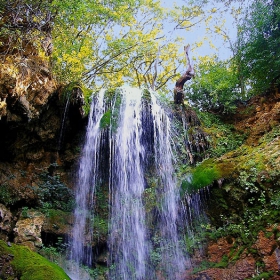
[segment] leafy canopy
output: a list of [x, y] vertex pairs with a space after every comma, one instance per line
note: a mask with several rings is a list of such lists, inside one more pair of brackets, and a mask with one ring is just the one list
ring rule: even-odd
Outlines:
[[252, 2], [251, 6], [246, 11], [242, 22], [239, 27], [238, 40], [236, 46], [238, 50], [236, 58], [240, 61], [241, 67], [241, 73], [243, 77], [249, 81], [252, 89], [255, 93], [259, 93], [268, 89], [272, 83], [278, 84], [280, 80], [280, 21], [280, 0], [257, 0]]
[[241, 98], [240, 93], [238, 86], [238, 80], [235, 71], [229, 66], [227, 62], [220, 61], [215, 57], [200, 57], [197, 67], [197, 75], [190, 86], [186, 90], [186, 96], [190, 103], [200, 109], [206, 111], [213, 111], [223, 113], [227, 113], [233, 111], [235, 107], [234, 103], [237, 99]]

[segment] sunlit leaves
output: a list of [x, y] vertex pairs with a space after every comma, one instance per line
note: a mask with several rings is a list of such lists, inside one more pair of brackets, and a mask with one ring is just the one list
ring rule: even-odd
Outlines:
[[238, 81], [236, 73], [233, 70], [226, 62], [219, 61], [216, 57], [210, 57], [206, 56], [204, 57], [200, 57], [199, 62], [197, 68], [197, 73], [196, 77], [186, 92], [187, 99], [194, 105], [198, 108], [202, 110], [209, 111], [215, 111], [220, 112], [227, 113], [231, 111], [235, 108], [234, 101], [240, 99], [240, 91], [238, 87]]
[[280, 47], [280, 6], [278, 0], [270, 1], [262, 1], [258, 0], [254, 1], [244, 16], [243, 22], [239, 27], [239, 37], [236, 46], [238, 53], [236, 58], [240, 63], [243, 77], [249, 81], [253, 90], [258, 93], [266, 90], [274, 83], [279, 83], [280, 73]]
[[81, 80], [83, 74], [91, 67], [99, 62], [104, 63], [100, 58], [107, 47], [106, 42], [110, 44], [109, 48], [115, 48], [112, 42], [113, 37], [114, 25], [126, 22], [133, 22], [135, 10], [139, 1], [132, 0], [106, 1], [95, 1], [91, 0], [79, 1], [64, 1], [53, 0], [52, 7], [57, 14], [53, 33], [54, 45], [53, 63], [57, 76], [61, 81], [68, 82], [75, 80]]

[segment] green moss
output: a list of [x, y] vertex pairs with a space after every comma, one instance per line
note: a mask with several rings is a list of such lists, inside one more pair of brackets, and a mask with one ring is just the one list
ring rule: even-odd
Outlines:
[[[146, 212], [150, 213], [154, 210], [153, 209], [157, 207], [157, 200], [156, 187], [151, 184], [149, 188], [146, 188], [144, 192], [144, 195], [143, 200], [144, 198]], [[152, 181], [151, 179], [150, 181]]]
[[100, 121], [100, 128], [102, 129], [111, 128], [113, 132], [116, 131], [118, 125], [119, 113], [120, 108], [122, 99], [120, 92], [117, 90], [107, 90], [105, 93], [105, 103], [108, 110], [105, 112]]
[[194, 189], [197, 189], [202, 188], [211, 184], [212, 184], [215, 179], [218, 179], [218, 174], [217, 170], [213, 167], [209, 167], [205, 168], [199, 166], [199, 167], [194, 170], [192, 180], [192, 184]]
[[111, 123], [111, 117], [112, 113], [111, 110], [107, 110], [109, 111], [105, 112], [100, 121], [100, 128], [102, 129], [109, 128]]
[[65, 212], [60, 210], [52, 209], [48, 209], [44, 211], [46, 215], [46, 222], [54, 228], [58, 229], [61, 231], [65, 231], [69, 225], [72, 213], [70, 212]]
[[209, 152], [211, 156], [215, 157], [219, 157], [228, 152], [236, 149], [242, 145], [246, 138], [246, 135], [241, 133], [237, 131], [232, 124], [227, 124], [222, 121], [220, 117], [207, 112], [203, 112], [197, 111], [197, 114], [202, 124], [202, 129], [209, 135], [210, 148]]
[[24, 246], [16, 245], [14, 244], [10, 247], [7, 246], [4, 241], [0, 241], [0, 254], [2, 255], [6, 254], [10, 254], [14, 256], [11, 264], [18, 278], [22, 280], [70, 280], [66, 273], [60, 267], [44, 258], [38, 254], [32, 251], [28, 248]]
[[199, 189], [210, 185], [216, 180], [220, 178], [221, 178], [221, 173], [218, 167], [214, 162], [213, 160], [206, 160], [191, 170], [191, 180], [184, 180], [182, 183], [181, 187], [183, 192], [191, 193], [192, 192], [199, 190]]
[[93, 222], [94, 221], [93, 227], [94, 231], [94, 236], [96, 237], [100, 237], [100, 236], [106, 239], [108, 232], [108, 220], [105, 220], [100, 217], [101, 216], [95, 215]]

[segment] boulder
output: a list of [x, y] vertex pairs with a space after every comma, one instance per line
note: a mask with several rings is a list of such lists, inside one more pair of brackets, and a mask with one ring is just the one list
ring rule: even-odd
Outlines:
[[41, 230], [45, 219], [45, 215], [38, 211], [26, 209], [23, 209], [18, 220], [14, 229], [14, 231], [15, 237], [14, 242], [18, 244], [28, 246], [31, 250], [35, 250], [38, 248], [42, 247]]

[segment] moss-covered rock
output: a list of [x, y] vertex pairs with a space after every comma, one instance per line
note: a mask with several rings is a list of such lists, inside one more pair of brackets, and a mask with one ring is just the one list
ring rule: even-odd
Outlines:
[[70, 231], [69, 230], [70, 227], [73, 223], [73, 219], [72, 212], [65, 212], [61, 210], [55, 209], [50, 209], [46, 210], [46, 216], [44, 224], [42, 229], [47, 232], [52, 232], [52, 229], [55, 229], [58, 234], [65, 234]]
[[5, 275], [1, 275], [1, 279], [5, 279], [10, 280], [17, 278], [23, 280], [70, 280], [66, 273], [60, 267], [53, 263], [47, 260], [38, 254], [33, 252], [27, 247], [13, 244], [9, 247], [4, 241], [0, 241], [0, 256], [6, 255], [10, 257], [9, 261], [13, 271], [13, 275], [8, 276], [2, 271]]

